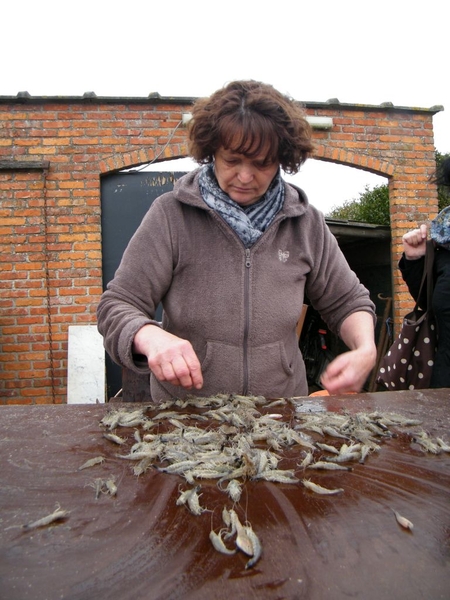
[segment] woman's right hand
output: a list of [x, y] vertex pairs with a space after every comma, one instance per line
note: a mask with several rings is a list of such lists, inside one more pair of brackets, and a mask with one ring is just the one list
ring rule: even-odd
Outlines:
[[162, 329], [156, 325], [148, 324], [143, 327], [136, 333], [133, 343], [133, 351], [147, 357], [149, 367], [157, 379], [162, 382], [166, 381], [173, 385], [189, 389], [201, 389], [203, 385], [203, 380], [200, 363], [191, 343], [187, 340], [178, 337]]
[[410, 231], [404, 235], [402, 239], [403, 243], [403, 248], [406, 259], [411, 260], [415, 260], [425, 255], [426, 251], [427, 231], [427, 226], [423, 224], [418, 228]]

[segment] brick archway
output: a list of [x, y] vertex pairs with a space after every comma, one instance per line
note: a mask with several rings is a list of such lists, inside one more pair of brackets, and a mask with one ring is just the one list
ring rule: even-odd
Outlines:
[[170, 159], [184, 158], [188, 156], [187, 151], [187, 146], [184, 144], [172, 144], [168, 143], [163, 149], [153, 148], [144, 148], [131, 152], [112, 156], [104, 160], [99, 163], [100, 175], [105, 175], [112, 172], [154, 162], [159, 162]]
[[314, 158], [323, 161], [366, 170], [379, 175], [387, 177], [391, 177], [394, 172], [394, 167], [391, 163], [382, 160], [378, 158], [350, 151], [344, 148], [331, 148], [321, 144], [316, 146]]
[[[0, 403], [21, 403], [66, 402], [68, 325], [95, 324], [97, 306], [102, 290], [100, 177], [108, 173], [154, 161], [187, 157], [186, 132], [181, 125], [184, 113], [189, 112], [194, 98], [162, 98], [157, 94], [144, 98], [101, 98], [89, 93], [81, 97], [32, 97], [24, 91], [15, 97], [0, 97], [0, 213], [2, 217], [0, 245], [0, 267], [2, 271], [2, 321]], [[428, 181], [435, 167], [435, 154], [432, 117], [443, 107], [419, 108], [341, 104], [336, 99], [323, 103], [304, 103], [307, 118], [327, 119], [333, 124], [328, 128], [313, 129], [317, 159], [367, 170], [389, 178], [393, 265], [401, 252], [401, 235], [419, 222], [431, 218], [437, 213], [437, 189]], [[393, 272], [394, 316], [397, 322], [412, 304], [398, 273]]]

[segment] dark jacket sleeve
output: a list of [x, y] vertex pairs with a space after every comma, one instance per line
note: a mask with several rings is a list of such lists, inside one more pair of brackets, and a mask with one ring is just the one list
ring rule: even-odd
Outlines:
[[425, 264], [425, 257], [422, 257], [416, 260], [407, 260], [403, 253], [398, 265], [403, 279], [407, 286], [412, 297], [424, 311], [427, 307], [426, 287], [425, 285], [420, 298], [418, 298], [423, 271]]

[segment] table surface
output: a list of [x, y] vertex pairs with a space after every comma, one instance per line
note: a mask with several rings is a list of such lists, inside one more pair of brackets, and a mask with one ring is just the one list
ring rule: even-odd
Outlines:
[[[248, 559], [242, 552], [229, 556], [218, 553], [208, 540], [211, 527], [218, 531], [224, 496], [214, 481], [202, 481], [202, 503], [210, 510], [197, 517], [176, 503], [180, 487], [187, 487], [181, 477], [152, 469], [137, 478], [128, 462], [116, 456], [125, 451], [103, 437], [101, 417], [125, 404], [96, 405], [44, 405], [0, 407], [0, 600], [111, 599], [132, 600], [233, 598], [335, 600], [346, 598], [412, 600], [450, 598], [450, 453], [428, 454], [413, 442], [413, 426], [382, 441], [380, 448], [350, 472], [325, 472], [313, 478], [325, 487], [342, 487], [344, 492], [335, 496], [320, 496], [305, 489], [301, 483], [289, 484], [247, 480], [244, 485], [244, 492], [236, 510], [244, 522], [247, 518], [261, 541], [264, 553], [254, 568], [244, 569]], [[300, 398], [295, 400], [298, 413], [395, 412], [422, 421], [421, 429], [450, 442], [450, 389], [406, 392], [385, 392], [333, 397]], [[51, 513], [57, 504], [69, 512], [68, 517], [54, 524], [26, 531], [22, 526]], [[116, 477], [117, 495], [96, 494], [91, 485], [95, 478]], [[412, 532], [399, 526], [391, 509], [397, 510], [415, 524]], [[299, 468], [301, 448], [288, 450], [300, 480], [304, 476]], [[78, 470], [85, 461], [101, 454], [106, 461], [88, 469]], [[133, 442], [133, 428], [119, 431], [128, 435], [130, 448]], [[293, 416], [284, 411], [283, 418], [292, 421]], [[137, 404], [126, 404], [131, 411]]]

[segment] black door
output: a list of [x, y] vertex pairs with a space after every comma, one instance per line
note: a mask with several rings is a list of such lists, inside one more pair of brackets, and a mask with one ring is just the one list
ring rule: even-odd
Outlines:
[[[102, 177], [101, 186], [102, 263], [103, 290], [114, 275], [119, 265], [124, 251], [128, 243], [153, 201], [162, 194], [172, 189], [175, 181], [185, 174], [184, 172], [121, 172]], [[113, 398], [122, 387], [121, 368], [117, 365], [106, 355], [107, 398]], [[161, 318], [161, 307], [159, 307], [156, 316], [157, 320]]]

